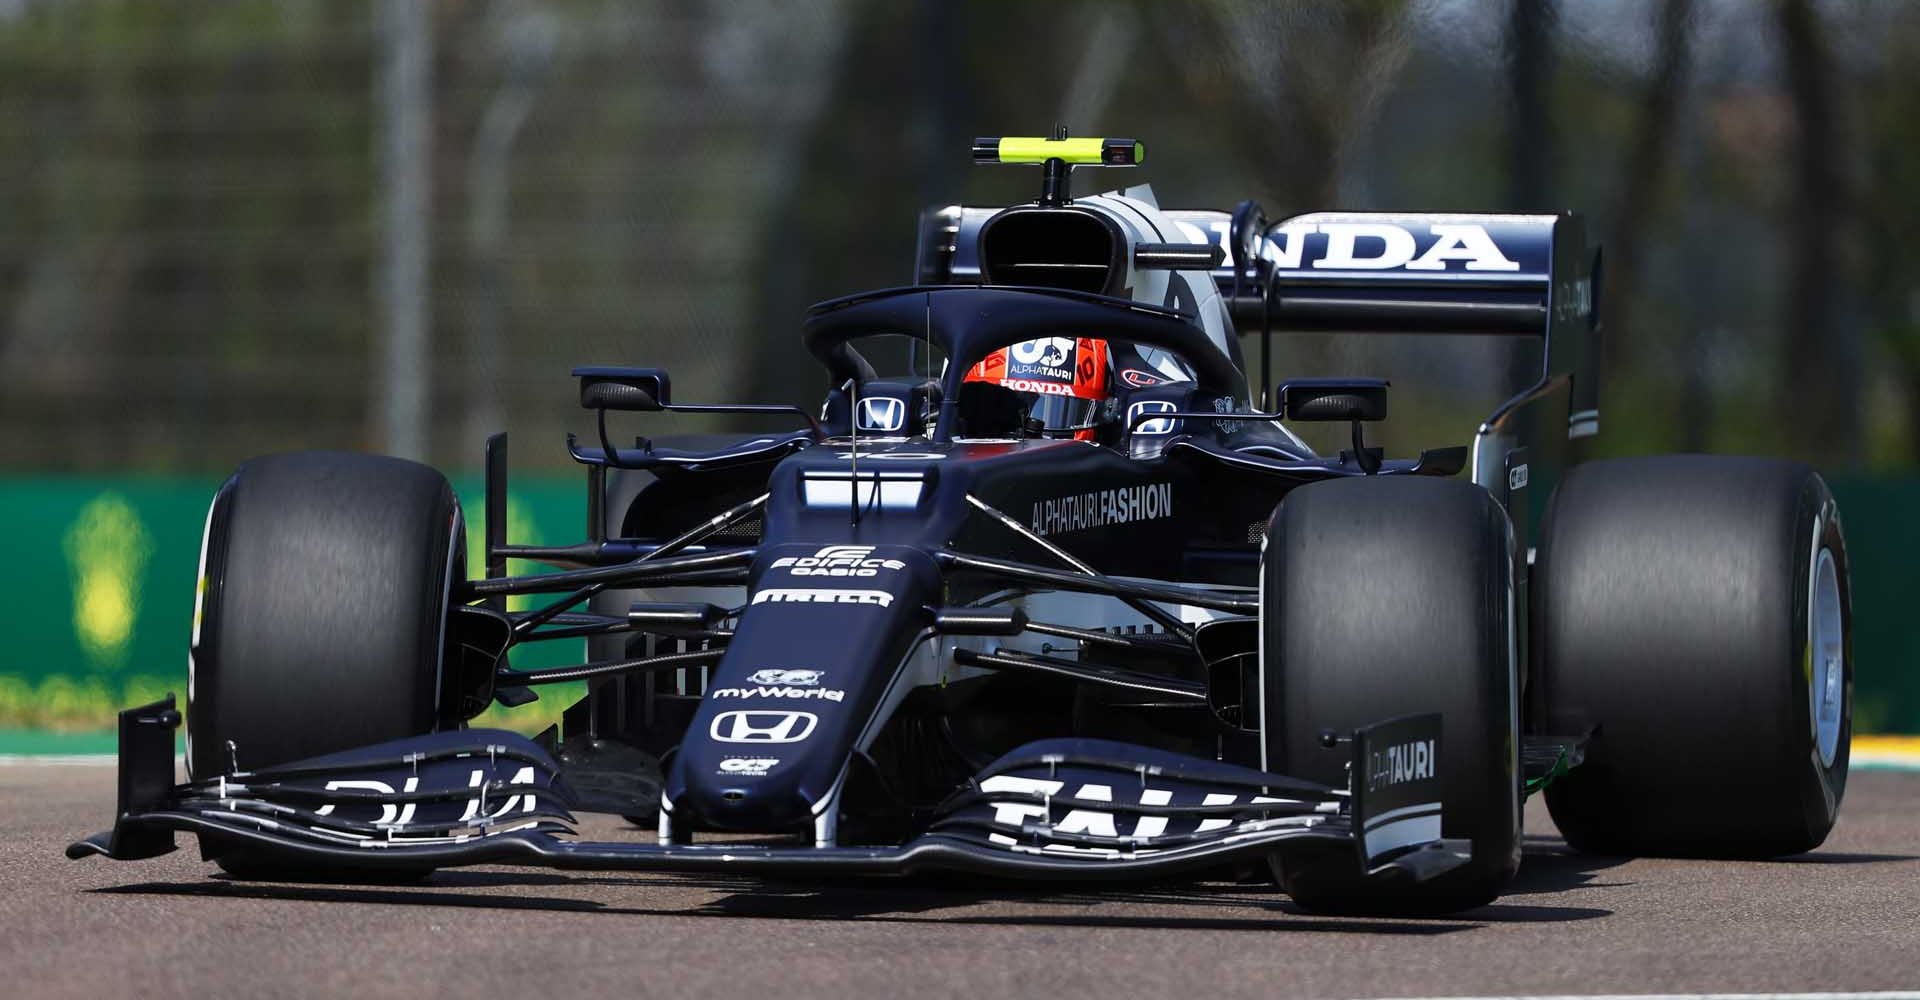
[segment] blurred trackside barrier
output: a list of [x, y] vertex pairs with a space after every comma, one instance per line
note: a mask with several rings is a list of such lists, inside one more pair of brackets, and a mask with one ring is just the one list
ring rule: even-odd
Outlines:
[[[0, 754], [21, 740], [21, 730], [68, 732], [110, 731], [116, 710], [173, 692], [186, 697], [186, 656], [200, 543], [209, 502], [220, 479], [150, 477], [134, 478], [0, 477], [0, 546], [5, 572], [0, 579], [0, 605], [14, 624], [10, 635], [0, 639], [0, 730], [13, 732], [14, 739], [0, 739]], [[523, 543], [574, 541], [584, 537], [584, 492], [578, 476], [517, 477], [508, 504], [509, 537]], [[561, 685], [507, 717], [487, 720], [530, 730], [543, 728], [576, 696], [578, 685]], [[517, 666], [545, 666], [580, 662], [584, 643], [564, 640], [525, 647], [512, 654]], [[478, 551], [484, 517], [481, 481], [475, 475], [454, 480], [465, 509], [469, 549]], [[530, 565], [513, 562], [510, 571], [527, 572]]]
[[[0, 553], [5, 554], [0, 597], [12, 633], [0, 641], [0, 730], [106, 731], [117, 709], [171, 691], [185, 694], [185, 656], [200, 538], [208, 501], [219, 481], [195, 478], [21, 478], [0, 478]], [[1920, 634], [1909, 620], [1914, 565], [1920, 561], [1920, 477], [1834, 477], [1849, 540], [1855, 616], [1855, 724], [1859, 732], [1920, 734]], [[560, 543], [584, 538], [584, 498], [579, 477], [518, 475], [509, 505], [509, 537], [518, 542]], [[575, 694], [556, 690], [500, 721], [531, 730], [546, 725]], [[577, 643], [562, 641], [516, 651], [515, 663], [525, 666], [578, 662], [583, 652]], [[466, 503], [470, 549], [477, 549], [482, 518], [479, 480], [469, 475], [454, 483]]]

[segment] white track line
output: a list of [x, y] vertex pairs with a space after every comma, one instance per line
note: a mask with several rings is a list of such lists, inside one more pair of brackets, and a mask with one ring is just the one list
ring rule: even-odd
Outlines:
[[1880, 992], [1590, 992], [1559, 994], [1539, 994], [1535, 996], [1398, 996], [1383, 1000], [1920, 1000], [1920, 990], [1880, 990]]
[[1920, 772], [1920, 761], [1897, 759], [1890, 760], [1877, 758], [1867, 759], [1854, 758], [1850, 763], [1849, 770], [1867, 772]]

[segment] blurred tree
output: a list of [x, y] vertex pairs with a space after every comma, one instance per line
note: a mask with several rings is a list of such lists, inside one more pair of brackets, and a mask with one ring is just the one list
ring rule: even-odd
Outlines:
[[1864, 299], [1887, 376], [1896, 390], [1901, 425], [1889, 436], [1905, 445], [1904, 462], [1920, 466], [1920, 278], [1915, 275], [1913, 251], [1920, 239], [1920, 121], [1913, 107], [1914, 94], [1920, 93], [1920, 25], [1910, 18], [1888, 17], [1886, 6], [1864, 8], [1861, 28], [1876, 58], [1857, 62], [1859, 104], [1865, 149], [1864, 185], [1860, 192]]
[[[1509, 15], [1505, 47], [1511, 104], [1507, 124], [1509, 183], [1508, 210], [1531, 213], [1556, 211], [1560, 208], [1553, 176], [1557, 143], [1549, 96], [1554, 74], [1554, 42], [1557, 8], [1553, 0], [1513, 0]], [[1507, 371], [1506, 386], [1512, 392], [1534, 384], [1542, 374], [1542, 354], [1533, 344], [1519, 339], [1503, 343]]]
[[[904, 168], [924, 155], [907, 142], [917, 112], [947, 123], [950, 95], [929, 96], [928, 74], [944, 70], [962, 20], [926, 4], [866, 4], [849, 14], [845, 36], [812, 82], [821, 107], [834, 106], [836, 113], [809, 119], [785, 132], [779, 196], [765, 203], [756, 263], [761, 280], [752, 287], [752, 370], [744, 386], [748, 398], [815, 406], [826, 380], [794, 333], [804, 309], [813, 302], [844, 292], [910, 278], [915, 196], [922, 193]], [[889, 264], [877, 266], [882, 246], [891, 251]], [[920, 44], [899, 44], [904, 37]]]
[[1405, 0], [1365, 0], [1258, 5], [1224, 1], [1199, 8], [1148, 5], [1154, 32], [1167, 45], [1194, 56], [1174, 61], [1179, 80], [1195, 106], [1215, 108], [1214, 119], [1232, 124], [1216, 133], [1220, 148], [1259, 168], [1262, 187], [1279, 201], [1268, 209], [1276, 217], [1291, 211], [1361, 206], [1349, 187], [1361, 174], [1359, 158], [1367, 148], [1372, 128], [1409, 55]]
[[1844, 149], [1840, 130], [1833, 65], [1821, 17], [1810, 0], [1777, 0], [1776, 15], [1795, 127], [1792, 192], [1785, 222], [1789, 274], [1782, 312], [1786, 339], [1785, 364], [1776, 387], [1775, 412], [1792, 415], [1786, 422], [1788, 442], [1800, 455], [1856, 464], [1862, 452], [1858, 338], [1840, 293], [1842, 233], [1848, 223]]
[[[435, 459], [472, 462], [478, 431], [504, 425], [548, 443], [581, 418], [558, 379], [579, 361], [654, 361], [674, 368], [690, 392], [814, 401], [823, 382], [792, 336], [797, 314], [811, 300], [906, 277], [917, 211], [931, 203], [1004, 204], [1033, 197], [1031, 171], [969, 169], [963, 147], [972, 134], [1041, 132], [1063, 117], [1076, 134], [1137, 134], [1159, 150], [1147, 170], [1079, 178], [1079, 190], [1149, 181], [1169, 204], [1219, 206], [1259, 196], [1274, 217], [1316, 208], [1585, 209], [1608, 246], [1608, 375], [1620, 388], [1603, 443], [1626, 452], [1693, 444], [1828, 457], [1871, 437], [1877, 455], [1920, 451], [1920, 344], [1909, 249], [1920, 241], [1920, 129], [1910, 105], [1920, 86], [1920, 6], [1887, 0], [1771, 0], [1761, 10], [1725, 0], [1642, 0], [1610, 6], [1510, 0], [1164, 4], [1137, 0], [756, 4], [751, 0], [435, 0]], [[243, 0], [211, 6], [126, 0], [0, 3], [0, 460], [17, 469], [219, 472], [249, 453], [305, 446], [369, 447], [373, 211], [373, 1]], [[1294, 371], [1397, 369], [1480, 401], [1503, 372], [1500, 355], [1465, 342], [1377, 345], [1288, 340], [1282, 363]], [[1748, 421], [1766, 392], [1791, 420]], [[558, 448], [523, 448], [527, 462], [563, 466]], [[1860, 436], [1862, 400], [1873, 406], [1874, 434]]]
[[465, 302], [466, 366], [462, 387], [465, 397], [464, 441], [477, 442], [506, 427], [505, 402], [498, 388], [507, 346], [505, 341], [510, 265], [511, 154], [518, 137], [559, 52], [560, 21], [550, 9], [516, 3], [493, 3], [483, 35], [484, 68], [472, 71], [477, 78], [498, 65], [499, 84], [487, 102], [467, 155], [465, 174], [466, 218], [464, 250], [469, 277]]
[[366, 106], [370, 33], [364, 8], [320, 9], [313, 0], [200, 6], [123, 2], [0, 6], [0, 248], [0, 456], [13, 465], [47, 469], [200, 469], [210, 456], [286, 448], [287, 433], [312, 428], [314, 445], [358, 445], [364, 409], [369, 152]]
[[[1624, 163], [1621, 186], [1610, 212], [1611, 236], [1606, 246], [1601, 377], [1610, 371], [1628, 371], [1641, 361], [1633, 350], [1638, 332], [1632, 318], [1638, 301], [1640, 269], [1644, 266], [1643, 249], [1654, 227], [1654, 204], [1674, 151], [1675, 120], [1687, 91], [1690, 67], [1693, 0], [1663, 0], [1658, 9], [1653, 68], [1640, 95], [1637, 118]], [[1696, 411], [1682, 414], [1676, 423], [1699, 434], [1707, 427], [1707, 414]], [[1698, 404], [1707, 403], [1705, 387], [1697, 383], [1684, 395]], [[1688, 362], [1693, 369], [1704, 367], [1707, 359], [1696, 356]]]
[[[1408, 4], [1403, 0], [1364, 0], [1257, 5], [1221, 0], [1198, 8], [1161, 4], [1146, 6], [1157, 43], [1181, 54], [1171, 64], [1185, 106], [1215, 125], [1200, 142], [1212, 157], [1243, 165], [1251, 182], [1249, 187], [1219, 189], [1217, 208], [1229, 208], [1238, 197], [1259, 196], [1271, 220], [1307, 211], [1375, 208], [1379, 195], [1368, 187], [1376, 127], [1412, 53]], [[1276, 347], [1276, 364], [1296, 373], [1368, 366], [1374, 347], [1347, 338], [1299, 337]]]
[[1505, 49], [1512, 107], [1508, 123], [1510, 199], [1508, 209], [1524, 212], [1553, 212], [1559, 207], [1552, 178], [1556, 144], [1555, 129], [1548, 100], [1554, 69], [1554, 29], [1558, 18], [1556, 4], [1550, 0], [1513, 0], [1509, 15]]

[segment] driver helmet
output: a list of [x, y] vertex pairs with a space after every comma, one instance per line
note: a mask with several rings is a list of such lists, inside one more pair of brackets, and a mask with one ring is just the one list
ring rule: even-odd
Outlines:
[[1025, 403], [1028, 417], [1053, 435], [1093, 441], [1103, 405], [1109, 396], [1107, 342], [1097, 338], [1041, 337], [994, 351], [968, 371], [963, 381], [991, 383], [1019, 394]]

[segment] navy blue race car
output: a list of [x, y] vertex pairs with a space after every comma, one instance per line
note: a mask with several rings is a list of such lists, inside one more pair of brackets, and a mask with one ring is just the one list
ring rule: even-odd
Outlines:
[[[118, 820], [68, 853], [138, 859], [168, 852], [189, 831], [207, 858], [243, 877], [410, 878], [460, 864], [890, 876], [938, 869], [1053, 879], [1268, 872], [1306, 909], [1328, 912], [1452, 912], [1494, 900], [1520, 865], [1522, 798], [1541, 790], [1571, 846], [1616, 853], [1770, 857], [1820, 845], [1845, 792], [1852, 664], [1846, 551], [1834, 502], [1816, 473], [1792, 462], [1699, 456], [1584, 461], [1598, 427], [1599, 260], [1575, 215], [1309, 214], [1270, 225], [1252, 201], [1229, 212], [1160, 210], [1148, 188], [1072, 198], [1074, 166], [1138, 166], [1139, 142], [1061, 138], [977, 140], [975, 160], [1037, 166], [1041, 197], [1009, 208], [935, 208], [922, 217], [917, 283], [824, 302], [806, 313], [799, 336], [831, 378], [824, 407], [682, 403], [662, 369], [584, 366], [574, 373], [598, 434], [568, 447], [586, 472], [586, 540], [540, 547], [506, 537], [506, 437], [487, 442], [486, 544], [471, 574], [461, 508], [443, 475], [417, 463], [360, 454], [298, 453], [245, 462], [213, 497], [202, 548], [186, 710], [188, 783], [175, 784], [173, 699], [123, 712]], [[1539, 340], [1538, 377], [1450, 447], [1391, 457], [1366, 443], [1365, 426], [1386, 417], [1389, 385], [1374, 378], [1272, 379], [1273, 337], [1295, 331], [1486, 334]], [[538, 738], [466, 726], [492, 703], [524, 704], [540, 686], [580, 680], [588, 694]], [[609, 424], [690, 412], [747, 414], [794, 429], [732, 436], [618, 436]], [[537, 671], [507, 665], [516, 644], [586, 637], [589, 662]], [[636, 836], [597, 844], [571, 834], [582, 810], [628, 816]], [[1352, 447], [1317, 455], [1290, 426], [1346, 423]], [[508, 559], [546, 562], [553, 571], [507, 576]]]

